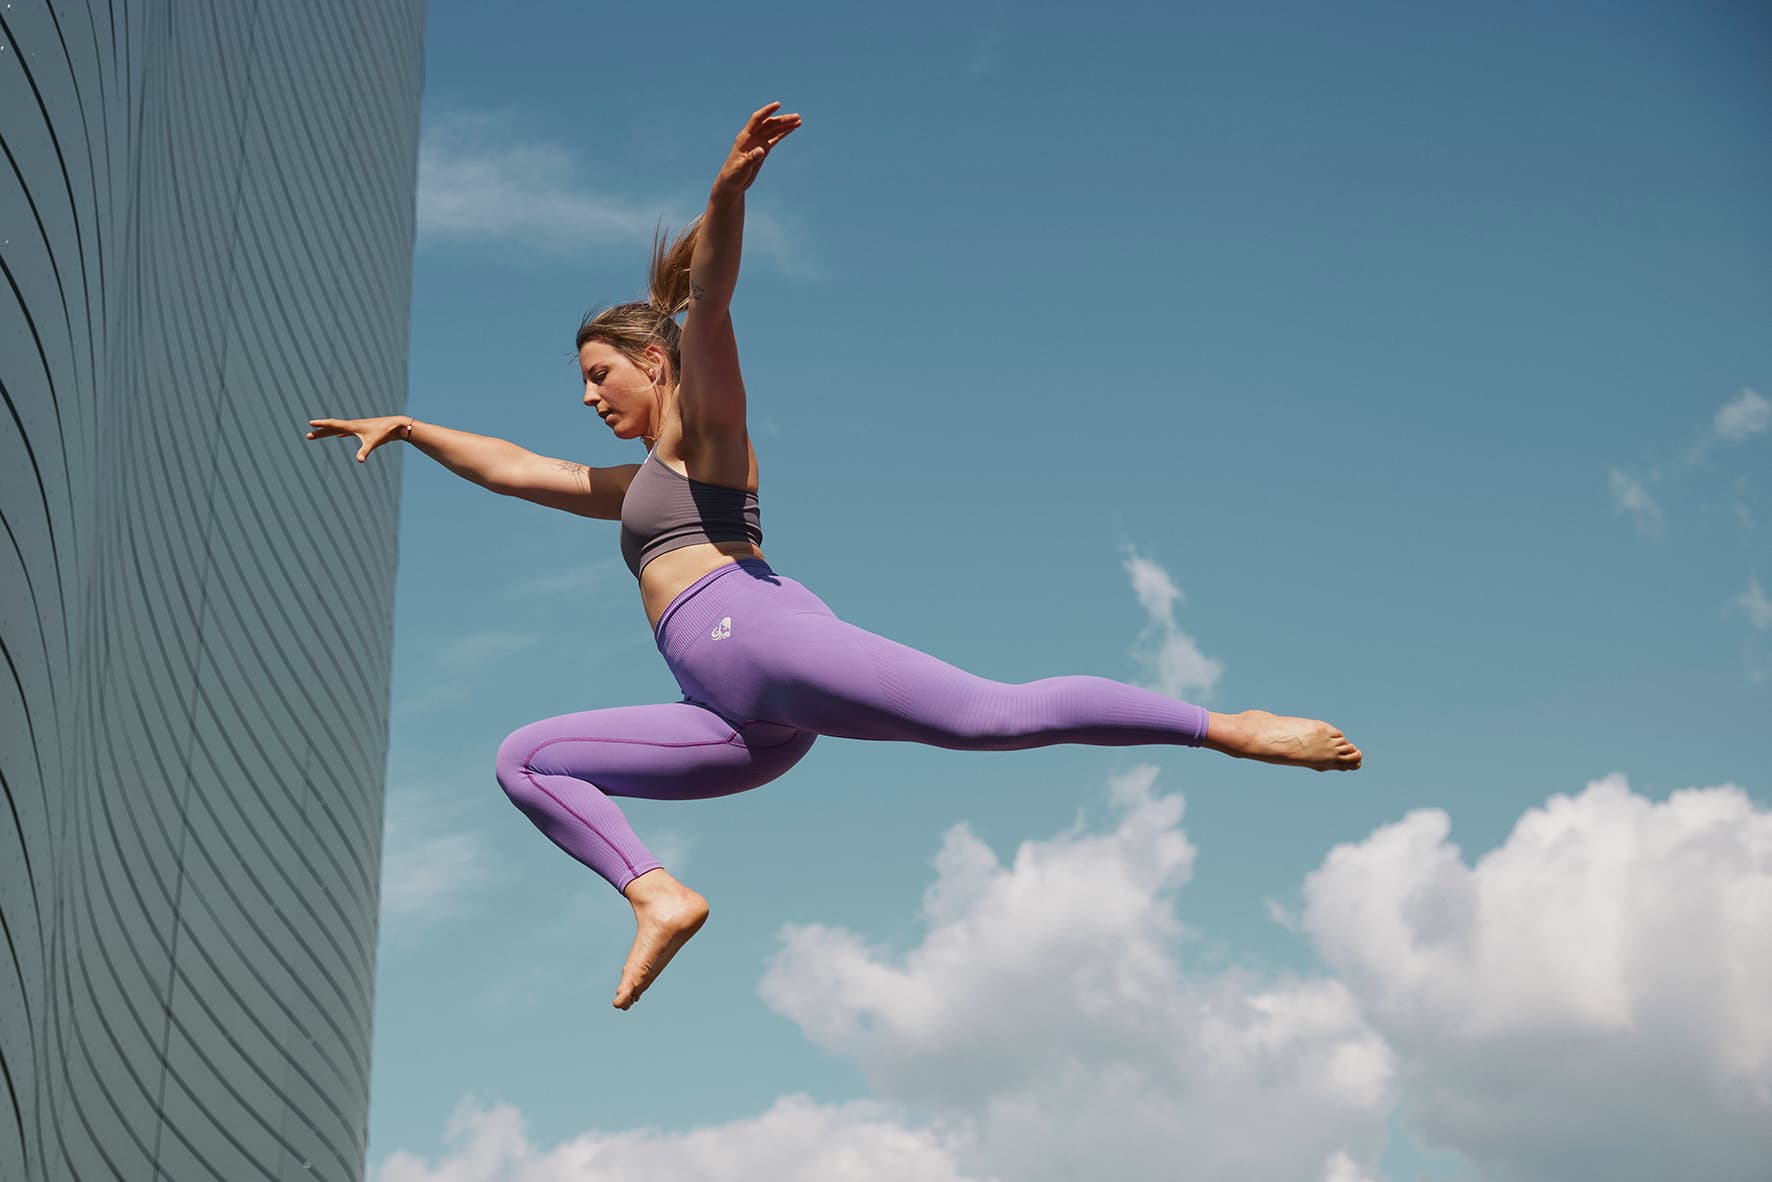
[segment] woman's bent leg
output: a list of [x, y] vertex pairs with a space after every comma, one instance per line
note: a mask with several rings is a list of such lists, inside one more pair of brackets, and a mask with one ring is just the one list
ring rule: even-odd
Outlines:
[[791, 727], [763, 722], [735, 728], [711, 710], [686, 702], [610, 708], [558, 716], [520, 728], [502, 743], [496, 763], [498, 780], [513, 802], [557, 845], [623, 891], [632, 879], [660, 865], [635, 834], [610, 796], [632, 796], [653, 799], [690, 799], [726, 795], [756, 787], [784, 773], [806, 753], [816, 736]]

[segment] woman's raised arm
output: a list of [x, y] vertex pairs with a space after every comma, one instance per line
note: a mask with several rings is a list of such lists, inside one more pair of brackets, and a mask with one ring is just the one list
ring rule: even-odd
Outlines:
[[802, 124], [799, 114], [775, 115], [781, 104], [775, 101], [754, 112], [738, 135], [714, 183], [691, 259], [691, 292], [690, 317], [700, 313], [704, 322], [721, 320], [727, 313], [738, 275], [744, 224], [744, 196], [773, 147]]
[[780, 104], [772, 103], [754, 113], [739, 134], [714, 183], [707, 209], [699, 223], [690, 263], [690, 293], [682, 333], [678, 407], [687, 433], [692, 438], [741, 435], [745, 428], [746, 402], [729, 305], [736, 285], [743, 236], [744, 195], [773, 146], [801, 125], [800, 115], [774, 116]]
[[311, 419], [308, 440], [339, 436], [354, 436], [359, 440], [358, 462], [364, 462], [375, 449], [391, 441], [406, 441], [460, 476], [494, 492], [588, 517], [618, 520], [626, 490], [638, 465], [598, 468], [540, 455], [508, 441], [449, 428], [402, 415], [355, 420]]

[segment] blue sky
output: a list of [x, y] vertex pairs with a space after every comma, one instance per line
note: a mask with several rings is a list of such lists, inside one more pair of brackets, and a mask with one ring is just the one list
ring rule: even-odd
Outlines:
[[[608, 1006], [632, 930], [627, 904], [533, 829], [491, 778], [498, 741], [524, 722], [568, 711], [677, 698], [608, 524], [499, 498], [405, 454], [369, 1170], [384, 1182], [695, 1176], [773, 1176], [1036, 1179], [1114, 1149], [1123, 1177], [1168, 1176], [1177, 1152], [1244, 1177], [1466, 1179], [1703, 1165], [1719, 1178], [1772, 1148], [1772, 1034], [1763, 1023], [1772, 956], [1756, 950], [1772, 912], [1772, 430], [1771, 20], [1750, 4], [959, 5], [483, 6], [430, 3], [408, 412], [598, 466], [640, 460], [581, 406], [570, 340], [585, 310], [640, 295], [653, 225], [693, 217], [744, 116], [772, 98], [806, 118], [753, 188], [736, 317], [759, 462], [766, 553], [849, 620], [1001, 681], [1085, 672], [1153, 685], [1224, 711], [1258, 707], [1331, 719], [1367, 752], [1359, 774], [1321, 777], [1178, 748], [971, 753], [824, 740], [782, 781], [724, 801], [624, 804], [639, 833], [712, 902], [713, 919], [633, 1012]], [[1669, 1079], [1685, 1086], [1688, 1138], [1647, 1130], [1614, 1161], [1588, 1127], [1647, 1129]], [[811, 1142], [853, 1148], [849, 1167], [820, 1166]]]

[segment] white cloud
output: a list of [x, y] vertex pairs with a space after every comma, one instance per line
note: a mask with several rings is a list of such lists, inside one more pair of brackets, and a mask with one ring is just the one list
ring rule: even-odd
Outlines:
[[1356, 844], [1337, 847], [1306, 883], [1305, 928], [1396, 1054], [1413, 1124], [1429, 1142], [1459, 1150], [1492, 1175], [1529, 1179], [1761, 1179], [1772, 1150], [1772, 855], [1772, 816], [1734, 787], [1682, 791], [1659, 805], [1632, 793], [1620, 775], [1525, 812], [1504, 844], [1468, 867], [1448, 839], [1449, 819], [1437, 809], [1414, 812]]
[[1765, 631], [1772, 626], [1772, 600], [1769, 600], [1758, 583], [1757, 577], [1750, 576], [1750, 585], [1746, 591], [1732, 598], [1729, 602], [1730, 609], [1744, 614], [1755, 631]]
[[868, 1102], [822, 1106], [803, 1096], [786, 1096], [759, 1116], [683, 1132], [636, 1131], [586, 1133], [547, 1150], [531, 1144], [520, 1112], [510, 1104], [463, 1101], [451, 1119], [448, 1131], [449, 1148], [434, 1166], [407, 1152], [394, 1152], [375, 1174], [376, 1182], [680, 1182], [942, 1182], [968, 1182], [934, 1132], [909, 1130], [884, 1106]]
[[435, 811], [427, 794], [389, 793], [384, 831], [381, 894], [381, 913], [384, 927], [403, 933], [443, 921], [459, 913], [467, 900], [476, 897], [490, 876], [490, 862], [481, 840], [473, 833], [439, 833], [433, 828]]
[[1154, 622], [1171, 629], [1175, 628], [1174, 608], [1184, 597], [1166, 570], [1154, 562], [1143, 558], [1129, 548], [1129, 557], [1125, 566], [1141, 605]]
[[1326, 1161], [1321, 1182], [1379, 1182], [1377, 1176], [1367, 1171], [1344, 1152], [1337, 1151]]
[[1660, 506], [1641, 482], [1614, 468], [1610, 473], [1610, 486], [1616, 508], [1631, 515], [1640, 534], [1652, 537], [1660, 534], [1663, 524], [1663, 514]]
[[1351, 1164], [1372, 1159], [1383, 1140], [1391, 1066], [1386, 1048], [1360, 1021], [1346, 989], [1329, 979], [1266, 979], [1241, 971], [1194, 979], [1179, 971], [1174, 954], [1182, 930], [1171, 896], [1191, 875], [1194, 851], [1179, 825], [1183, 801], [1150, 793], [1156, 770], [1145, 765], [1114, 784], [1120, 823], [1105, 835], [1074, 832], [1023, 844], [1007, 867], [963, 825], [947, 833], [922, 910], [928, 928], [921, 942], [900, 957], [868, 948], [851, 932], [816, 924], [790, 925], [760, 987], [767, 1004], [797, 1023], [816, 1044], [857, 1059], [880, 1097], [937, 1114], [958, 1163], [970, 1172], [1032, 1182], [1094, 1176], [1107, 1161], [1118, 1179], [1171, 1179], [1180, 1161], [1198, 1178], [1292, 1179], [1321, 1177], [1340, 1153]]
[[1141, 636], [1140, 647], [1134, 650], [1132, 657], [1155, 677], [1150, 687], [1168, 696], [1193, 700], [1209, 699], [1224, 670], [1223, 663], [1202, 653], [1194, 639], [1176, 626], [1175, 607], [1185, 598], [1165, 568], [1127, 547], [1126, 572], [1149, 621]]
[[786, 1095], [758, 1116], [684, 1131], [589, 1132], [549, 1149], [531, 1145], [515, 1108], [465, 1101], [436, 1165], [398, 1152], [377, 1173], [378, 1182], [593, 1182], [621, 1178], [1054, 1182], [1111, 1173], [1130, 1182], [1177, 1177], [1371, 1182], [1396, 1105], [1425, 1144], [1457, 1152], [1482, 1176], [1541, 1182], [1571, 1178], [1760, 1180], [1772, 1145], [1772, 814], [1732, 786], [1687, 790], [1653, 803], [1615, 775], [1526, 811], [1501, 846], [1467, 865], [1440, 810], [1420, 810], [1330, 853], [1304, 883], [1302, 927], [1335, 977], [1184, 971], [1177, 955], [1186, 934], [1175, 906], [1197, 856], [1181, 826], [1182, 799], [1154, 794], [1156, 769], [1142, 765], [1111, 784], [1116, 819], [1105, 832], [1081, 826], [1020, 846], [1006, 863], [962, 824], [945, 834], [922, 903], [923, 935], [902, 953], [872, 947], [840, 926], [788, 924], [759, 988], [766, 1002], [822, 1047], [853, 1060], [872, 1083], [875, 1099], [839, 1105]]
[[1264, 909], [1267, 916], [1271, 921], [1291, 932], [1300, 932], [1302, 928], [1300, 919], [1298, 915], [1274, 899], [1264, 899]]
[[420, 146], [417, 212], [420, 240], [476, 240], [570, 248], [609, 243], [650, 243], [659, 215], [595, 191], [582, 164], [566, 148], [548, 142], [525, 141], [502, 121], [488, 115], [462, 115], [440, 119], [426, 127]]
[[[417, 212], [419, 243], [482, 243], [551, 253], [575, 253], [613, 244], [649, 247], [660, 223], [679, 228], [701, 212], [702, 193], [695, 208], [677, 208], [676, 202], [640, 201], [613, 195], [593, 179], [593, 168], [569, 147], [525, 136], [507, 120], [487, 113], [466, 113], [438, 118], [426, 125], [420, 143]], [[758, 208], [755, 199], [746, 214], [746, 256], [766, 263], [792, 278], [815, 278], [821, 273], [799, 220], [777, 209]], [[636, 275], [642, 275], [648, 256], [642, 251], [636, 253]]]
[[1740, 396], [1722, 407], [1716, 412], [1713, 423], [1714, 431], [1719, 438], [1729, 441], [1739, 441], [1766, 430], [1772, 422], [1772, 403], [1752, 390], [1745, 388]]

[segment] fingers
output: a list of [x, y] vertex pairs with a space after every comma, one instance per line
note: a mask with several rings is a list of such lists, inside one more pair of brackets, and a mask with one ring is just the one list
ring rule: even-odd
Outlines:
[[739, 141], [761, 141], [770, 147], [802, 124], [802, 117], [796, 113], [772, 117], [782, 104], [778, 101], [770, 103], [753, 113], [738, 136]]
[[725, 191], [744, 191], [752, 184], [768, 154], [776, 144], [801, 126], [802, 118], [798, 114], [774, 115], [782, 105], [777, 101], [765, 105], [753, 113], [735, 139], [733, 148], [722, 168], [715, 187]]
[[310, 440], [333, 437], [356, 437], [361, 445], [356, 457], [357, 462], [364, 463], [377, 444], [368, 443], [368, 436], [358, 430], [359, 422], [330, 419], [316, 419], [309, 422], [314, 429], [307, 433], [306, 438]]

